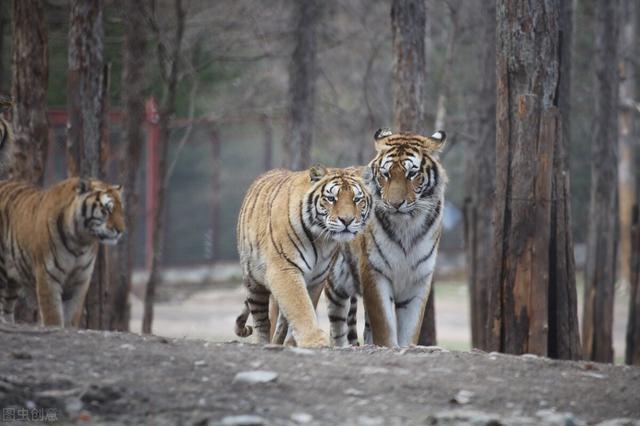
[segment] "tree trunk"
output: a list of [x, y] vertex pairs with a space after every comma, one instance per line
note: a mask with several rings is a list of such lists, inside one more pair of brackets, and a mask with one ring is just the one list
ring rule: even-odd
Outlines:
[[[11, 95], [15, 103], [12, 115], [14, 139], [6, 148], [8, 152], [7, 173], [9, 178], [28, 181], [38, 185], [42, 185], [48, 144], [48, 125], [46, 96], [48, 85], [48, 40], [42, 2], [35, 0], [14, 0], [12, 4], [13, 12], [12, 28], [13, 34]], [[30, 288], [16, 306], [16, 319], [21, 322], [37, 322], [37, 305], [35, 293]]]
[[583, 327], [583, 347], [585, 358], [602, 362], [613, 362], [612, 336], [614, 295], [616, 278], [618, 233], [617, 225], [618, 213], [617, 171], [618, 109], [618, 67], [611, 64], [618, 64], [619, 0], [596, 3], [596, 51], [594, 60], [596, 71], [595, 87], [596, 101], [595, 130], [593, 134], [589, 218]]
[[551, 214], [551, 237], [549, 251], [550, 270], [549, 275], [549, 319], [548, 356], [561, 359], [578, 359], [582, 357], [580, 344], [573, 239], [571, 230], [570, 183], [569, 175], [568, 146], [571, 140], [570, 127], [570, 106], [571, 58], [573, 35], [573, 12], [572, 1], [560, 1], [560, 69], [558, 93], [558, 105], [561, 116], [561, 135], [554, 148]]
[[[637, 59], [640, 52], [640, 47], [637, 42], [637, 34], [640, 23], [640, 7], [636, 1], [626, 0], [624, 15], [627, 21], [623, 27], [623, 49], [621, 53], [625, 59], [622, 63], [621, 73], [620, 98], [621, 108], [619, 113], [620, 137], [625, 145], [634, 146], [637, 152], [638, 148], [634, 143], [638, 137], [634, 121], [634, 102], [638, 96], [635, 81], [637, 77], [638, 64], [633, 62], [633, 58]], [[632, 365], [640, 365], [640, 222], [638, 212], [640, 200], [640, 183], [635, 181], [635, 203], [630, 234], [631, 243], [630, 258], [625, 260], [630, 262], [630, 295], [628, 321], [627, 325], [625, 363]], [[640, 158], [636, 153], [635, 160], [635, 170], [640, 169]], [[628, 238], [626, 234], [621, 234], [623, 240]], [[639, 179], [638, 174], [635, 179]]]
[[625, 364], [640, 366], [640, 228], [639, 207], [637, 203], [633, 210], [631, 233], [632, 242], [631, 246], [630, 289], [630, 296], [628, 320], [626, 334]]
[[5, 87], [6, 89], [5, 81], [4, 64], [5, 66], [4, 57], [4, 45], [5, 39], [4, 35], [5, 27], [8, 21], [7, 16], [9, 16], [8, 10], [6, 9], [5, 4], [8, 2], [4, 2], [0, 4], [0, 92], [5, 93]]
[[[578, 330], [569, 330], [569, 336], [553, 331], [566, 326], [563, 319], [576, 309], [569, 298], [550, 301], [548, 296], [560, 290], [570, 292], [574, 284], [569, 281], [573, 275], [571, 253], [566, 252], [571, 242], [568, 212], [568, 180], [559, 178], [569, 174], [562, 166], [565, 162], [561, 108], [565, 105], [561, 73], [563, 69], [562, 54], [563, 31], [561, 2], [544, 0], [524, 1], [497, 0], [497, 50], [496, 199], [494, 213], [494, 278], [489, 290], [488, 349], [518, 354], [529, 353], [558, 356], [559, 350]], [[564, 260], [555, 263], [552, 253], [557, 253]], [[554, 197], [564, 195], [554, 203]]]
[[215, 261], [219, 254], [220, 226], [220, 204], [221, 198], [220, 194], [221, 190], [220, 174], [221, 164], [220, 158], [221, 150], [221, 144], [219, 131], [216, 125], [213, 125], [210, 131], [211, 142], [212, 146], [212, 160], [211, 167], [212, 171], [211, 186], [212, 195], [211, 202], [211, 210], [212, 214], [211, 219], [212, 232], [211, 245], [211, 258]]
[[322, 0], [307, 0], [295, 2], [294, 24], [295, 28], [295, 46], [289, 67], [289, 133], [284, 145], [286, 166], [293, 170], [301, 170], [310, 167], [311, 149], [313, 138], [315, 102], [315, 83], [317, 75], [317, 28], [322, 8]]
[[[67, 141], [67, 163], [69, 175], [100, 179], [104, 178], [103, 147], [107, 142], [106, 107], [108, 88], [108, 69], [104, 63], [103, 1], [99, 0], [89, 2], [74, 0], [70, 4], [68, 64], [68, 105], [69, 117]], [[86, 328], [103, 329], [107, 326], [106, 317], [106, 302], [108, 295], [107, 257], [105, 247], [100, 247], [91, 283], [85, 302], [85, 315], [82, 323]]]
[[474, 136], [466, 148], [465, 165], [465, 186], [467, 190], [464, 207], [465, 230], [465, 244], [469, 277], [472, 347], [486, 349], [487, 301], [487, 290], [491, 282], [491, 268], [492, 260], [491, 251], [486, 249], [492, 245], [493, 234], [492, 217], [492, 208], [494, 200], [495, 180], [495, 145], [496, 132], [495, 128], [496, 94], [495, 68], [496, 60], [496, 40], [495, 33], [496, 21], [495, 0], [476, 4], [475, 14], [478, 28], [476, 65], [480, 73], [477, 88], [472, 96], [472, 110], [469, 114], [476, 117], [471, 124], [470, 134]]
[[[436, 104], [436, 116], [433, 130], [446, 129], [447, 108], [447, 104], [450, 94], [450, 88], [453, 71], [456, 45], [459, 34], [459, 16], [460, 2], [456, 1], [448, 3], [450, 21], [451, 21], [447, 36], [447, 42], [445, 54], [443, 76], [439, 83], [439, 91]], [[479, 13], [483, 13], [486, 10], [494, 10], [494, 5], [488, 5], [482, 4]], [[494, 25], [495, 23], [495, 12], [494, 14]], [[494, 79], [492, 74], [491, 79]], [[495, 30], [495, 24], [493, 28]]]
[[142, 126], [145, 119], [145, 90], [146, 86], [144, 78], [146, 46], [146, 36], [144, 16], [141, 5], [136, 2], [123, 2], [124, 35], [123, 58], [122, 91], [124, 110], [124, 140], [126, 156], [120, 164], [119, 179], [124, 186], [124, 198], [127, 231], [122, 242], [117, 247], [115, 262], [115, 279], [110, 330], [129, 331], [130, 313], [129, 295], [131, 287], [131, 276], [133, 268], [135, 233], [135, 225], [138, 208], [137, 178], [140, 165], [142, 149], [145, 140]]
[[[391, 7], [391, 17], [392, 39], [394, 59], [393, 66], [392, 88], [394, 111], [394, 125], [397, 131], [409, 131], [422, 134], [426, 132], [425, 123], [425, 109], [424, 104], [426, 72], [426, 54], [425, 47], [426, 15], [425, 2], [421, 0], [393, 0]], [[436, 345], [436, 339], [434, 301], [434, 279], [424, 314], [422, 326], [418, 343], [422, 345]]]
[[9, 173], [10, 178], [24, 180], [40, 185], [43, 181], [48, 142], [48, 126], [46, 96], [48, 85], [48, 42], [42, 2], [35, 0], [13, 0], [12, 97], [14, 101], [13, 117], [14, 143], [12, 149], [12, 158]]
[[633, 130], [635, 93], [635, 64], [633, 59], [634, 53], [637, 53], [636, 22], [635, 11], [638, 7], [635, 0], [623, 0], [622, 6], [621, 23], [622, 32], [620, 38], [619, 81], [619, 94], [620, 108], [618, 120], [619, 132], [618, 144], [619, 154], [618, 171], [620, 238], [620, 266], [621, 280], [630, 283], [631, 236], [631, 216], [636, 192], [635, 187], [634, 164], [634, 147], [635, 143]]
[[391, 8], [392, 41], [393, 45], [393, 68], [392, 87], [394, 111], [394, 125], [397, 131], [410, 131], [421, 134], [425, 132], [425, 111], [424, 100], [426, 96], [425, 89], [426, 73], [425, 40], [426, 13], [424, 0], [393, 0]]
[[69, 174], [98, 178], [101, 174], [100, 156], [105, 102], [102, 95], [104, 90], [104, 47], [103, 4], [101, 0], [90, 2], [73, 0], [70, 9], [69, 47], [68, 56], [68, 92], [69, 114], [67, 149]]
[[263, 131], [264, 143], [263, 169], [266, 171], [273, 169], [273, 134], [271, 122], [270, 118], [264, 113], [261, 117], [261, 122]]
[[183, 7], [182, 0], [174, 0], [176, 26], [171, 53], [168, 59], [165, 55], [164, 48], [160, 40], [159, 30], [156, 30], [156, 37], [158, 45], [158, 59], [165, 83], [164, 93], [159, 112], [159, 153], [157, 207], [153, 215], [153, 251], [149, 278], [146, 286], [142, 329], [143, 333], [148, 334], [152, 333], [153, 313], [155, 298], [155, 289], [160, 277], [160, 268], [164, 247], [163, 219], [167, 184], [166, 180], [168, 147], [170, 132], [169, 124], [176, 107], [176, 97], [179, 65], [186, 13]]

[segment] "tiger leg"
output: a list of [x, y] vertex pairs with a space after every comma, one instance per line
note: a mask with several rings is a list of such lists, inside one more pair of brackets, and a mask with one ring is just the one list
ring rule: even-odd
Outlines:
[[280, 309], [290, 323], [293, 329], [293, 335], [299, 347], [313, 347], [328, 346], [328, 339], [326, 335], [318, 326], [314, 308], [303, 278], [299, 272], [291, 270], [290, 267], [278, 267], [274, 265], [267, 270], [266, 276], [269, 286], [277, 301]]
[[[314, 312], [316, 312], [318, 303], [324, 287], [324, 283], [322, 284], [318, 284], [308, 289], [311, 300], [314, 308]], [[296, 346], [296, 342], [293, 333], [293, 329], [290, 324], [288, 324], [286, 337], [284, 343], [287, 346]], [[286, 318], [283, 317], [286, 322]]]
[[253, 320], [253, 324], [255, 332], [255, 342], [258, 344], [267, 344], [270, 340], [270, 333], [271, 323], [269, 317], [269, 301], [271, 293], [265, 286], [255, 283], [254, 283], [248, 288], [249, 294], [246, 300]]
[[63, 301], [64, 319], [65, 327], [79, 327], [81, 321], [85, 299], [90, 285], [91, 276], [89, 276], [84, 278], [82, 283], [71, 288], [71, 290], [63, 292]]
[[372, 335], [372, 340], [373, 344], [381, 346], [392, 347], [398, 346], [396, 317], [393, 302], [393, 290], [390, 282], [386, 277], [375, 271], [370, 267], [365, 268], [361, 268], [363, 298], [366, 312], [367, 312]]
[[398, 326], [398, 342], [399, 346], [404, 347], [417, 344], [422, 324], [423, 315], [428, 298], [431, 286], [429, 282], [429, 286], [421, 286], [417, 288], [403, 300], [396, 300], [396, 311]]
[[247, 337], [251, 335], [253, 330], [252, 326], [247, 326], [246, 323], [250, 313], [249, 306], [248, 302], [245, 300], [243, 309], [240, 315], [236, 318], [235, 327], [235, 334], [240, 337]]
[[272, 343], [283, 345], [286, 338], [289, 332], [289, 324], [286, 318], [281, 311], [279, 311], [277, 317], [275, 329], [272, 340]]
[[270, 336], [272, 343], [274, 340], [274, 336], [276, 331], [277, 323], [276, 318], [280, 317], [279, 316], [279, 308], [275, 299], [272, 294], [270, 298], [269, 312], [269, 316], [271, 324], [270, 332]]
[[18, 283], [10, 278], [5, 277], [4, 284], [0, 283], [0, 308], [2, 311], [0, 317], [4, 322], [11, 324], [15, 322], [15, 308], [19, 295], [19, 287]]
[[328, 284], [325, 288], [325, 294], [328, 305], [328, 315], [330, 323], [330, 333], [333, 346], [340, 347], [344, 347], [348, 346], [348, 316], [350, 305], [350, 296], [340, 288], [335, 288], [333, 280], [328, 280]]
[[372, 345], [373, 344], [373, 340], [370, 326], [367, 312], [365, 311], [365, 323], [363, 333], [363, 338], [364, 344], [368, 345]]
[[348, 332], [347, 337], [348, 341], [351, 346], [359, 346], [357, 328], [357, 296], [353, 295], [350, 299], [350, 308], [347, 317]]
[[42, 325], [49, 326], [55, 326], [62, 327], [64, 324], [64, 316], [62, 300], [62, 287], [46, 273], [43, 266], [36, 268], [36, 292], [40, 318]]

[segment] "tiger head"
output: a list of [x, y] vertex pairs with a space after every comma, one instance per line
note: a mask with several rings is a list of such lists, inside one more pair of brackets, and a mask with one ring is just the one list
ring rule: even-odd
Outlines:
[[102, 243], [109, 245], [115, 245], [125, 230], [125, 219], [122, 201], [122, 185], [110, 185], [98, 180], [78, 179], [76, 187], [76, 222], [79, 226], [79, 232], [90, 238], [96, 238]]
[[359, 232], [363, 229], [368, 219], [372, 202], [371, 195], [360, 176], [359, 170], [355, 168], [335, 169], [328, 169], [320, 165], [314, 165], [309, 172], [309, 176], [312, 186], [306, 197], [306, 206], [304, 210], [307, 220], [314, 226], [319, 228], [320, 233], [324, 233], [334, 240], [342, 242], [351, 240]]
[[427, 211], [432, 208], [434, 195], [440, 195], [444, 189], [447, 179], [445, 172], [438, 160], [438, 155], [442, 148], [446, 139], [445, 131], [438, 131], [431, 136], [427, 137], [411, 133], [393, 133], [388, 129], [379, 129], [374, 136], [377, 154], [365, 170], [363, 175], [375, 196], [377, 206], [392, 214], [413, 214], [414, 212]]

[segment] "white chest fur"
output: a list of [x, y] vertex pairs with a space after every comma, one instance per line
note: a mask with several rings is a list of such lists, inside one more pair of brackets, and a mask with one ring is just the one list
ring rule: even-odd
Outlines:
[[380, 211], [376, 212], [370, 223], [370, 231], [367, 237], [367, 247], [370, 264], [381, 275], [390, 282], [396, 300], [401, 300], [412, 295], [415, 288], [423, 286], [429, 281], [434, 270], [441, 224], [442, 209], [438, 208], [434, 215], [418, 214], [414, 216], [399, 214], [386, 214]]

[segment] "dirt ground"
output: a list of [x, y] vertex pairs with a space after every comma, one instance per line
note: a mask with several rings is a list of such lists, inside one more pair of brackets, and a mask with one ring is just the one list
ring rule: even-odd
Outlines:
[[[233, 331], [235, 319], [242, 308], [245, 293], [240, 283], [210, 284], [167, 284], [161, 291], [161, 301], [156, 304], [154, 320], [154, 334], [170, 337], [184, 337], [205, 339], [213, 342], [226, 341], [236, 338]], [[436, 286], [436, 321], [438, 344], [448, 349], [463, 350], [471, 350], [470, 337], [469, 300], [467, 287], [463, 281], [440, 279]], [[614, 316], [614, 350], [617, 363], [622, 363], [625, 345], [625, 332], [628, 308], [628, 293], [623, 287], [616, 290]], [[140, 332], [143, 305], [140, 298], [133, 296], [132, 301], [132, 315], [131, 330]], [[321, 298], [318, 308], [318, 317], [321, 327], [328, 331], [329, 325], [325, 301]], [[362, 334], [363, 316], [363, 308], [361, 303], [358, 310], [358, 326], [360, 335]], [[139, 289], [140, 294], [144, 293]]]
[[[4, 421], [16, 420], [18, 416], [38, 424], [43, 413], [59, 423], [105, 422], [110, 424], [189, 425], [239, 425], [244, 424], [287, 425], [390, 425], [463, 424], [485, 425], [518, 424], [577, 425], [618, 418], [614, 424], [640, 424], [640, 368], [579, 362], [566, 362], [528, 356], [519, 357], [477, 352], [452, 352], [421, 347], [405, 350], [371, 348], [305, 350], [236, 343], [215, 343], [194, 339], [178, 339], [122, 333], [68, 330], [50, 330], [2, 325], [0, 329], [0, 405]], [[261, 377], [268, 382], [249, 383]]]

